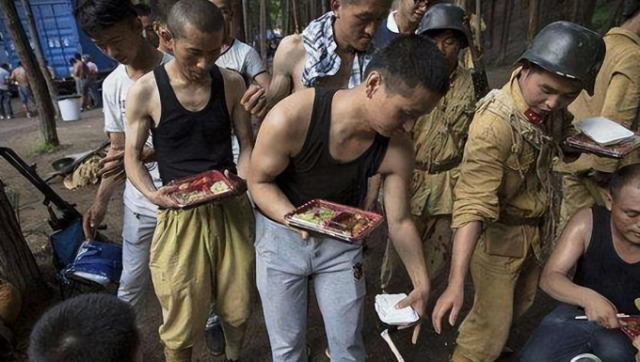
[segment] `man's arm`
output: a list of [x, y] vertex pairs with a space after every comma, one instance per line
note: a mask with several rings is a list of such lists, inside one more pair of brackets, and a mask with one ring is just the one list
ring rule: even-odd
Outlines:
[[155, 86], [152, 73], [148, 73], [137, 81], [131, 88], [128, 93], [126, 102], [127, 134], [125, 145], [125, 153], [124, 157], [126, 174], [129, 179], [138, 190], [153, 203], [161, 207], [172, 208], [178, 207], [178, 203], [167, 195], [174, 188], [165, 186], [159, 189], [156, 188], [148, 171], [143, 162], [144, 156], [144, 146], [149, 134], [150, 125], [152, 121], [150, 109], [153, 104], [159, 105], [159, 99], [154, 94], [153, 90]]
[[432, 320], [435, 331], [441, 333], [441, 320], [450, 309], [449, 324], [453, 326], [458, 316], [464, 299], [464, 283], [469, 267], [470, 261], [481, 233], [483, 222], [487, 220], [497, 220], [499, 216], [500, 203], [498, 192], [501, 185], [506, 159], [511, 153], [511, 128], [505, 121], [491, 114], [486, 115], [477, 115], [471, 124], [469, 131], [469, 138], [465, 146], [464, 157], [460, 167], [460, 176], [454, 190], [454, 204], [452, 228], [456, 230], [453, 240], [452, 260], [448, 285], [446, 290], [439, 298], [433, 311]]
[[[384, 199], [389, 235], [408, 273], [414, 288], [405, 300], [401, 301], [397, 306], [401, 308], [411, 305], [421, 317], [425, 315], [426, 304], [430, 289], [429, 281], [420, 238], [409, 210], [409, 197], [408, 192], [410, 188], [411, 176], [414, 164], [414, 153], [410, 137], [406, 136], [395, 137], [390, 140], [386, 155], [380, 167], [380, 172], [385, 176], [384, 183]], [[412, 343], [416, 343], [419, 330], [419, 324], [413, 334]]]
[[284, 100], [267, 115], [258, 136], [251, 159], [248, 182], [248, 187], [255, 202], [263, 213], [270, 218], [280, 223], [285, 224], [284, 216], [295, 208], [275, 183], [276, 177], [284, 171], [289, 164], [292, 157], [299, 152], [305, 139], [310, 117], [311, 107], [314, 91], [310, 90], [294, 95]]
[[294, 78], [293, 73], [296, 66], [300, 61], [305, 62], [306, 52], [303, 45], [301, 35], [297, 34], [285, 37], [280, 44], [273, 59], [273, 76], [268, 90], [266, 94], [267, 98], [267, 108], [270, 109], [276, 104], [294, 91], [295, 87], [293, 83]]
[[[107, 210], [109, 202], [114, 190], [125, 181], [124, 171], [120, 173], [115, 173], [103, 174], [97, 191], [92, 204], [83, 217], [83, 228], [86, 240], [93, 240], [96, 234], [97, 229], [103, 221]], [[124, 133], [109, 132], [109, 136], [111, 143], [106, 157], [113, 157], [114, 154], [119, 153], [124, 149], [125, 139]], [[109, 167], [109, 161], [104, 166]]]
[[253, 147], [253, 138], [250, 114], [241, 106], [240, 101], [246, 89], [242, 77], [236, 73], [225, 70], [221, 70], [225, 77], [225, 93], [230, 97], [227, 101], [228, 108], [230, 112], [234, 132], [239, 142], [240, 150], [237, 168], [239, 177], [247, 178], [250, 158]]
[[568, 274], [575, 266], [588, 247], [591, 236], [593, 221], [591, 209], [582, 209], [572, 218], [565, 228], [555, 249], [551, 255], [542, 273], [540, 287], [553, 298], [562, 302], [583, 307], [588, 320], [596, 322], [606, 328], [618, 328], [619, 324], [616, 315], [617, 311], [614, 305], [603, 296], [591, 289], [579, 286], [569, 279]]

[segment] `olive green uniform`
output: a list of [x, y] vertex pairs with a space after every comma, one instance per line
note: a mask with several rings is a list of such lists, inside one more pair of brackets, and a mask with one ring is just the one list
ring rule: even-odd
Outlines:
[[[584, 90], [580, 95], [570, 106], [569, 110], [575, 115], [577, 120], [597, 116], [603, 116], [615, 121], [628, 128], [637, 127], [634, 121], [637, 116], [640, 99], [640, 37], [636, 34], [621, 28], [613, 28], [604, 37], [606, 48], [605, 59], [596, 79], [594, 95], [590, 97]], [[638, 162], [638, 153], [629, 156], [621, 162], [613, 159], [600, 157], [590, 154], [583, 154], [577, 161], [570, 163], [559, 163], [554, 169], [563, 173], [563, 199], [561, 208], [559, 232], [577, 210], [594, 205], [604, 205], [604, 199], [601, 192], [595, 184], [592, 175], [594, 171], [613, 173], [621, 165]]]
[[[416, 155], [416, 168], [413, 173], [411, 209], [416, 225], [421, 236], [428, 272], [433, 281], [441, 270], [447, 270], [446, 266], [450, 260], [452, 232], [450, 227], [453, 202], [453, 189], [459, 174], [458, 166], [461, 161], [469, 126], [475, 110], [475, 99], [470, 71], [458, 65], [449, 90], [432, 112], [420, 118], [413, 129], [413, 138]], [[381, 270], [381, 285], [384, 290], [388, 286], [401, 261], [391, 242], [387, 240], [387, 246]]]
[[[508, 83], [500, 90], [494, 90], [478, 103], [476, 113], [469, 130], [469, 135], [460, 169], [460, 176], [455, 188], [452, 222], [452, 228], [457, 229], [471, 222], [483, 222], [483, 229], [472, 258], [470, 268], [475, 290], [474, 305], [460, 327], [453, 361], [494, 361], [500, 354], [507, 340], [512, 321], [526, 311], [533, 302], [537, 287], [542, 240], [543, 218], [550, 208], [551, 185], [549, 174], [552, 156], [556, 153], [556, 145], [545, 128], [552, 124], [552, 119], [547, 119], [539, 125], [535, 125], [524, 115], [528, 108], [516, 79], [521, 69], [516, 69]], [[570, 126], [570, 115], [563, 113], [550, 115], [554, 121]]]

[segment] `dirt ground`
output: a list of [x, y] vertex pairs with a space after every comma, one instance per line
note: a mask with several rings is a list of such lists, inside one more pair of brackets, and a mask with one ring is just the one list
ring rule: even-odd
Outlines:
[[[74, 154], [94, 148], [106, 139], [102, 129], [103, 123], [101, 110], [92, 110], [82, 114], [82, 119], [74, 122], [58, 122], [57, 129], [62, 147], [50, 153], [34, 154], [41, 141], [37, 119], [24, 119], [24, 114], [18, 113], [18, 118], [0, 121], [0, 145], [12, 148], [30, 164], [36, 164], [38, 172], [42, 177], [52, 172], [51, 162], [66, 155]], [[60, 300], [51, 262], [51, 251], [47, 238], [51, 231], [47, 223], [46, 209], [42, 204], [43, 196], [5, 161], [0, 159], [0, 178], [15, 192], [19, 193], [19, 218], [25, 236], [51, 289], [51, 305]], [[373, 307], [374, 295], [380, 292], [377, 283], [384, 246], [383, 238], [368, 243], [365, 266], [368, 290], [365, 307], [364, 337], [369, 361], [396, 361], [380, 334], [382, 330]], [[411, 330], [400, 331], [391, 335], [406, 361], [447, 361], [455, 340], [455, 328], [447, 328], [442, 335], [436, 334], [427, 319], [423, 326], [417, 346], [410, 345]], [[143, 307], [139, 312], [139, 325], [143, 336], [144, 362], [163, 361], [162, 347], [159, 341], [157, 330], [161, 320], [160, 306], [154, 296], [150, 292]], [[242, 355], [242, 362], [253, 362], [270, 361], [269, 343], [260, 306], [258, 301], [249, 325]], [[536, 326], [540, 319], [554, 304], [541, 292], [531, 311], [513, 331], [509, 344], [511, 348], [517, 349], [523, 344], [529, 332]], [[310, 308], [307, 339], [311, 349], [311, 362], [329, 361], [325, 354], [326, 342], [320, 313], [313, 301]], [[75, 205], [82, 213], [91, 203], [96, 187], [90, 186], [74, 191], [65, 189], [61, 178], [56, 178], [49, 183], [65, 200]], [[112, 199], [106, 222], [107, 228], [103, 233], [111, 239], [119, 242], [122, 222], [122, 194], [120, 190]], [[21, 319], [15, 327], [19, 338], [18, 348], [22, 351], [26, 349], [28, 333], [33, 322], [45, 309], [23, 311], [28, 316]], [[195, 348], [194, 361], [221, 361], [223, 358], [210, 356], [201, 340]], [[508, 69], [504, 68], [489, 73], [492, 85], [502, 85], [508, 78]], [[469, 309], [472, 293], [470, 285], [466, 294], [465, 310]], [[25, 360], [23, 353], [16, 359]], [[20, 109], [16, 103], [13, 110]]]

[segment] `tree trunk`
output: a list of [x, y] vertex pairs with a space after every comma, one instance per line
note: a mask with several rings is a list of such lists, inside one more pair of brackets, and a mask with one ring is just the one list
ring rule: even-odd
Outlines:
[[293, 20], [294, 26], [294, 30], [296, 34], [299, 33], [300, 33], [298, 12], [296, 4], [298, 2], [295, 0], [293, 1], [291, 1], [292, 7]]
[[57, 99], [57, 91], [53, 84], [53, 81], [50, 75], [47, 67], [45, 58], [43, 53], [39, 35], [35, 22], [33, 12], [28, 0], [21, 0], [22, 5], [26, 15], [29, 32], [34, 45], [34, 50], [36, 58], [40, 66], [40, 70], [43, 75], [52, 100], [52, 105], [54, 108], [57, 116], [61, 116], [57, 102], [53, 100]]
[[47, 88], [46, 83], [42, 72], [38, 71], [38, 66], [32, 51], [28, 45], [28, 40], [17, 13], [13, 0], [0, 0], [0, 8], [3, 13], [7, 29], [14, 42], [17, 53], [26, 71], [38, 111], [38, 116], [40, 119], [40, 127], [44, 142], [58, 147], [59, 142], [56, 130], [55, 117], [55, 110], [52, 104], [51, 96]]
[[21, 229], [5, 192], [5, 184], [0, 179], [0, 273], [4, 278], [15, 286], [25, 295], [31, 295], [42, 291], [43, 284], [39, 269], [22, 233]]
[[538, 30], [540, 5], [539, 0], [529, 0], [529, 17], [527, 34], [527, 38], [529, 45], [533, 40]]
[[260, 51], [262, 63], [266, 65], [267, 63], [267, 37], [266, 39], [267, 33], [267, 21], [266, 16], [267, 18], [266, 0], [260, 0], [260, 18], [259, 16], [260, 24]]
[[243, 6], [242, 0], [232, 0], [232, 9], [233, 13], [232, 26], [231, 32], [233, 37], [241, 41], [246, 42], [246, 36], [244, 23], [245, 21]]
[[249, 0], [237, 0], [240, 1], [242, 5], [243, 23], [243, 29], [245, 36], [245, 42], [250, 43], [253, 39], [253, 34], [250, 33], [249, 29], [250, 18], [248, 15], [248, 6]]

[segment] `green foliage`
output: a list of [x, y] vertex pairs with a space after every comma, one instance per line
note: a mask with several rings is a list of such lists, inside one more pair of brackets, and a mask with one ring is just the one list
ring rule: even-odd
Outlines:
[[59, 145], [57, 146], [51, 143], [45, 142], [46, 143], [39, 144], [31, 153], [32, 156], [35, 156], [47, 153], [52, 153], [58, 150], [60, 147]]

